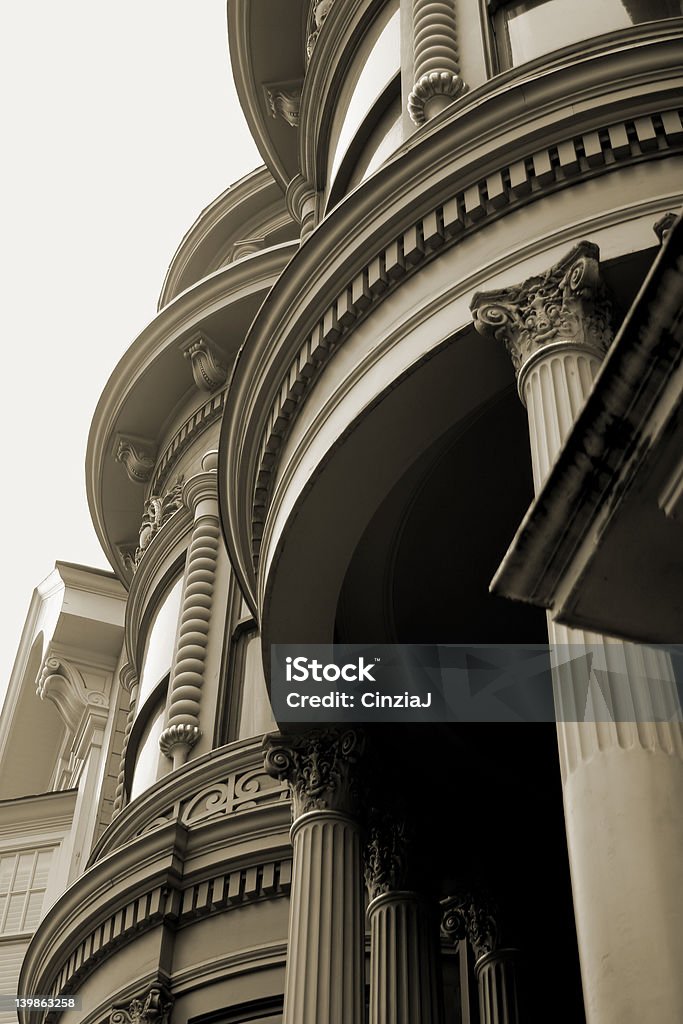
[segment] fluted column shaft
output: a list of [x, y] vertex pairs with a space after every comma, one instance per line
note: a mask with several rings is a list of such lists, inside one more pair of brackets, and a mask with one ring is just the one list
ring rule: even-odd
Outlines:
[[500, 949], [486, 954], [475, 963], [475, 975], [477, 979], [480, 1011], [480, 1024], [519, 1024], [520, 1020], [514, 963], [515, 950]]
[[265, 768], [272, 776], [290, 782], [294, 823], [291, 833], [294, 850], [283, 1024], [364, 1024], [365, 1009], [364, 954], [364, 889], [356, 775], [356, 767], [363, 751], [363, 738], [352, 730], [325, 729], [290, 737], [273, 734], [265, 738]]
[[371, 936], [370, 1007], [370, 1024], [441, 1024], [443, 1017], [442, 979], [439, 968], [440, 952], [437, 941], [438, 931], [432, 908], [416, 893], [411, 891], [397, 891], [382, 894], [373, 899], [368, 908]]
[[[675, 1024], [683, 1019], [683, 973], [680, 969], [680, 950], [683, 943], [683, 737], [671, 658], [665, 653], [559, 625], [548, 618], [549, 638], [559, 661], [562, 645], [572, 644], [572, 661], [552, 668], [568, 846], [587, 1024]], [[505, 341], [518, 374], [519, 392], [527, 407], [535, 488], [540, 489], [592, 385], [602, 355], [611, 340], [605, 294], [600, 281], [597, 248], [583, 242], [547, 274], [504, 292], [475, 295], [473, 302], [476, 329]], [[583, 651], [590, 655], [590, 662], [576, 656]]]
[[200, 722], [201, 700], [210, 626], [220, 533], [215, 464], [215, 452], [205, 455], [202, 465], [205, 471], [190, 478], [183, 486], [183, 501], [194, 514], [194, 521], [188, 553], [181, 607], [179, 633], [171, 673], [167, 724], [158, 741], [162, 752], [172, 759], [174, 769], [185, 763], [189, 752], [201, 735]]
[[408, 109], [413, 122], [419, 125], [435, 116], [458, 96], [466, 88], [461, 78], [459, 64], [455, 0], [413, 0], [414, 86], [408, 101]]
[[312, 811], [296, 821], [292, 829], [294, 852], [289, 939], [283, 1024], [362, 1024], [364, 1013], [364, 941], [362, 887], [361, 843], [358, 825], [345, 815], [329, 811]]

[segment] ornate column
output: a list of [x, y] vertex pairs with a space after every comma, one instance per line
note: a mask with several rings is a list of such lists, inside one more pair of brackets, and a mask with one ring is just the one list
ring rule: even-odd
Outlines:
[[201, 735], [200, 724], [200, 708], [220, 534], [217, 492], [217, 452], [211, 450], [202, 459], [203, 472], [195, 475], [183, 484], [183, 501], [195, 517], [188, 551], [178, 639], [171, 674], [168, 722], [159, 739], [160, 750], [173, 760], [174, 769], [185, 763], [189, 752]]
[[367, 912], [371, 931], [370, 1004], [370, 1024], [441, 1024], [444, 1015], [438, 925], [435, 909], [426, 898], [411, 885], [410, 859], [411, 853], [403, 817], [373, 813], [371, 817], [369, 841], [366, 856], [365, 876], [370, 900]]
[[408, 109], [411, 119], [419, 126], [436, 115], [467, 88], [461, 77], [458, 55], [455, 0], [413, 0], [414, 85], [408, 101]]
[[329, 729], [286, 738], [274, 733], [265, 738], [265, 768], [274, 777], [288, 780], [292, 789], [293, 811], [292, 841], [294, 850], [283, 1024], [364, 1024], [364, 933], [360, 827], [358, 823], [357, 764], [363, 752], [363, 739], [357, 731]]
[[113, 818], [123, 809], [125, 801], [125, 772], [127, 751], [135, 715], [135, 711], [139, 686], [139, 682], [136, 671], [130, 664], [125, 664], [120, 673], [121, 686], [129, 693], [129, 704], [120, 758], [120, 762], [113, 806]]
[[478, 986], [480, 1024], [520, 1024], [520, 1015], [515, 967], [517, 950], [509, 948], [500, 948], [498, 944], [498, 928], [494, 906], [485, 894], [474, 894], [465, 890], [442, 902], [441, 932], [444, 939], [451, 942], [467, 939], [473, 951], [475, 959], [475, 975]]
[[[683, 975], [680, 970], [680, 950], [683, 934], [683, 735], [672, 667], [667, 653], [565, 627], [549, 620], [550, 646], [577, 645], [592, 659], [588, 675], [581, 659], [554, 669], [553, 680], [568, 844], [585, 1001], [588, 1024], [635, 1024], [647, 1020], [670, 1024], [683, 1020]], [[528, 413], [535, 488], [541, 486], [590, 389], [602, 357], [611, 340], [610, 305], [600, 278], [598, 248], [584, 241], [545, 274], [503, 291], [475, 294], [472, 304], [476, 330], [504, 341], [517, 372], [519, 392]]]

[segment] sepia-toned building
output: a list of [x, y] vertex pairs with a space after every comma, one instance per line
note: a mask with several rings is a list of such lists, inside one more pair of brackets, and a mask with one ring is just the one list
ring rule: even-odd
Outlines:
[[[118, 363], [98, 403], [88, 441], [86, 479], [91, 515], [112, 574], [61, 563], [34, 596], [0, 724], [0, 944], [6, 990], [45, 1005], [18, 1009], [20, 1023], [195, 1024], [679, 1024], [683, 1017], [683, 737], [673, 661], [683, 625], [680, 529], [681, 231], [673, 216], [683, 197], [683, 20], [678, 0], [290, 0], [228, 0], [229, 53], [241, 106], [265, 164], [219, 195], [189, 230], [169, 266], [156, 315]], [[580, 679], [570, 671], [555, 687], [556, 721], [479, 722], [278, 728], [269, 701], [272, 644], [546, 644], [595, 654], [595, 679], [620, 684], [618, 707], [586, 715]]]

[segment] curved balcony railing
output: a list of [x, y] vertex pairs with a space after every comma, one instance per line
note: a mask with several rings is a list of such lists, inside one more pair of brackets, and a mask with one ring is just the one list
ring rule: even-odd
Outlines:
[[126, 844], [155, 830], [174, 822], [189, 828], [194, 828], [216, 819], [240, 814], [270, 804], [289, 801], [289, 790], [286, 784], [272, 778], [264, 770], [260, 739], [250, 739], [229, 744], [192, 761], [182, 769], [173, 772], [128, 805], [114, 820], [102, 836], [89, 861], [89, 866]]
[[[205, 917], [230, 912], [232, 908], [287, 897], [291, 883], [291, 848], [288, 836], [291, 814], [287, 787], [263, 772], [260, 738], [221, 747], [179, 769], [127, 806], [103, 834], [84, 872], [49, 910], [32, 939], [22, 967], [19, 990], [57, 997], [76, 993], [103, 961], [116, 956], [146, 933], [163, 926], [174, 932]], [[112, 995], [105, 987], [98, 994], [103, 1004], [92, 1012], [105, 1014]], [[58, 1018], [61, 1011], [44, 1009], [38, 1019], [50, 1024]]]

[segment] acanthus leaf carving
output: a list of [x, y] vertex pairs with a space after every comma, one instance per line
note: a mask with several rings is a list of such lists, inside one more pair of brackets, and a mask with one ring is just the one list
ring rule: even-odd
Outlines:
[[143, 513], [139, 533], [139, 542], [132, 559], [133, 571], [137, 569], [141, 558], [152, 540], [165, 524], [183, 505], [182, 488], [184, 479], [181, 474], [163, 495], [152, 495], [144, 502]]
[[364, 863], [365, 878], [370, 900], [387, 893], [410, 888], [408, 879], [411, 836], [405, 817], [375, 811], [371, 813]]
[[313, 0], [310, 8], [308, 33], [306, 43], [306, 54], [307, 62], [310, 60], [321, 30], [324, 23], [334, 4], [335, 0]]
[[181, 347], [184, 357], [190, 361], [195, 384], [199, 390], [211, 393], [217, 390], [225, 384], [228, 374], [228, 370], [224, 362], [220, 351], [207, 335], [201, 332], [195, 332]]
[[531, 277], [521, 284], [497, 291], [475, 293], [471, 305], [475, 328], [478, 333], [504, 342], [518, 377], [548, 345], [563, 342], [582, 347], [602, 358], [612, 340], [611, 316], [612, 312], [611, 302], [600, 276], [598, 246], [584, 240], [577, 244], [564, 258], [542, 275]]
[[166, 988], [160, 985], [153, 985], [138, 998], [134, 998], [130, 1003], [116, 1006], [112, 1009], [109, 1020], [109, 1024], [169, 1024], [170, 1016], [173, 1003], [173, 998]]
[[498, 910], [489, 893], [483, 890], [473, 891], [463, 887], [453, 895], [442, 901], [441, 934], [442, 940], [452, 943], [465, 939], [471, 944], [476, 960], [498, 948], [499, 939]]
[[364, 753], [364, 737], [358, 730], [330, 728], [312, 731], [300, 736], [285, 736], [275, 733], [264, 738], [265, 755], [264, 766], [267, 773], [277, 779], [289, 781], [292, 791], [293, 819], [313, 810], [332, 810], [344, 813], [356, 813], [358, 808], [358, 764]]

